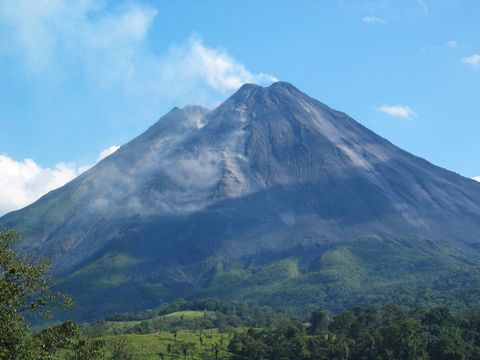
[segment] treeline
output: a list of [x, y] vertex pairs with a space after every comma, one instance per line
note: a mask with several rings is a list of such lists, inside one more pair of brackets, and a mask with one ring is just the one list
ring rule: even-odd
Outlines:
[[277, 360], [282, 359], [311, 360], [323, 360], [348, 359], [352, 360], [417, 359], [447, 360], [480, 359], [480, 310], [472, 310], [456, 316], [446, 308], [420, 309], [408, 310], [391, 305], [378, 308], [356, 308], [332, 317], [327, 312], [317, 311], [312, 314], [308, 325], [293, 321], [287, 322], [273, 328], [251, 329], [234, 335], [228, 347], [232, 360]]
[[244, 319], [258, 315], [255, 312], [261, 311], [275, 317], [273, 313], [278, 314], [283, 314], [283, 311], [275, 311], [275, 312], [268, 307], [262, 307], [255, 305], [250, 305], [243, 303], [228, 301], [224, 301], [217, 299], [206, 298], [204, 299], [194, 299], [192, 300], [178, 299], [172, 302], [163, 304], [156, 308], [144, 310], [143, 311], [108, 314], [104, 317], [106, 321], [134, 321], [145, 320], [172, 313], [182, 311], [195, 311], [218, 312], [224, 314], [232, 314]]
[[[291, 319], [289, 315], [282, 311], [275, 311], [268, 307], [248, 305], [243, 303], [230, 302], [214, 299], [185, 300], [181, 299], [165, 304], [157, 308], [138, 312], [106, 315], [105, 320], [83, 325], [83, 333], [89, 337], [97, 337], [105, 335], [136, 334], [146, 334], [158, 331], [192, 330], [211, 329], [217, 329], [221, 332], [230, 332], [239, 327], [268, 328], [276, 326]], [[200, 315], [191, 317], [182, 315], [182, 312], [200, 311]], [[127, 325], [119, 327], [109, 325], [125, 321]], [[178, 312], [179, 316], [170, 316]], [[127, 322], [133, 322], [130, 327]]]

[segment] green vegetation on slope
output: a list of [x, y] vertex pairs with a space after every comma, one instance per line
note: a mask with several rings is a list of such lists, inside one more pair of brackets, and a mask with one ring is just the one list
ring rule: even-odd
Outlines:
[[108, 252], [72, 274], [61, 284], [60, 289], [75, 296], [81, 310], [77, 316], [84, 319], [100, 318], [104, 314], [154, 307], [181, 297], [193, 299], [197, 298], [212, 297], [233, 301], [238, 301], [281, 309], [303, 317], [316, 308], [324, 308], [336, 313], [357, 306], [377, 306], [388, 303], [412, 306], [430, 306], [447, 305], [455, 309], [463, 309], [480, 304], [480, 259], [477, 255], [465, 253], [447, 242], [418, 238], [388, 238], [377, 236], [368, 236], [337, 244], [331, 244], [323, 248], [305, 249], [292, 255], [277, 253], [262, 255], [245, 263], [219, 262], [203, 275], [201, 271], [194, 275], [178, 274], [187, 282], [178, 284], [164, 282], [164, 272], [158, 273], [154, 267], [147, 271], [144, 263], [140, 262], [126, 249]]
[[102, 292], [113, 287], [119, 286], [126, 282], [128, 279], [127, 273], [135, 263], [135, 260], [125, 255], [121, 254], [108, 253], [95, 261], [89, 264], [65, 279], [64, 283], [68, 283], [77, 288], [81, 288], [88, 289], [90, 292], [98, 294], [100, 297]]
[[[288, 259], [265, 265], [244, 268], [242, 279], [220, 287], [213, 282], [202, 293], [239, 301], [248, 301], [253, 298], [257, 303], [283, 309], [301, 315], [320, 307], [335, 312], [341, 311], [357, 306], [381, 305], [391, 303], [413, 306], [432, 306], [446, 304], [458, 309], [464, 309], [474, 305], [480, 305], [480, 259], [471, 254], [464, 253], [445, 242], [422, 239], [386, 239], [374, 236], [359, 239], [333, 246], [308, 263], [303, 263], [301, 271], [299, 265], [303, 259]], [[226, 277], [229, 270], [221, 269], [221, 276]], [[454, 282], [451, 278], [468, 280]], [[238, 273], [239, 269], [233, 268], [234, 273]], [[270, 278], [263, 275], [271, 274]]]

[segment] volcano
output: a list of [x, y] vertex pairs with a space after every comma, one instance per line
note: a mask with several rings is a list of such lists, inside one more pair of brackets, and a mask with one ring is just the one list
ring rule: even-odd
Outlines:
[[472, 289], [479, 289], [480, 183], [434, 165], [397, 147], [344, 114], [306, 95], [289, 83], [277, 82], [268, 87], [246, 84], [213, 111], [197, 106], [174, 108], [145, 132], [66, 185], [49, 193], [30, 206], [0, 218], [0, 229], [14, 228], [23, 236], [18, 246], [21, 250], [53, 259], [53, 274], [62, 289], [78, 298], [79, 317], [94, 317], [108, 312], [141, 309], [180, 297], [211, 296], [248, 301], [301, 312], [322, 306], [335, 311], [349, 306], [398, 301], [408, 303], [408, 294], [431, 290], [430, 302], [441, 302], [446, 292], [457, 291], [453, 297], [464, 298], [465, 284], [456, 289], [445, 284], [450, 279], [468, 279]]

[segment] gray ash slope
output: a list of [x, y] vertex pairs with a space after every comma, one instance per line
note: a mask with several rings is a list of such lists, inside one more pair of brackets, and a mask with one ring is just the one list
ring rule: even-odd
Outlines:
[[173, 109], [144, 133], [67, 185], [46, 195], [30, 206], [0, 218], [0, 228], [15, 228], [24, 235], [20, 248], [54, 259], [54, 273], [74, 294], [79, 291], [73, 281], [93, 281], [109, 271], [113, 274], [100, 285], [91, 288], [101, 298], [122, 299], [114, 309], [127, 309], [155, 304], [163, 299], [192, 294], [206, 284], [206, 279], [216, 267], [246, 266], [252, 262], [263, 263], [293, 256], [302, 258], [302, 269], [331, 246], [374, 234], [386, 238], [423, 238], [449, 244], [462, 253], [476, 259], [480, 236], [480, 184], [427, 162], [400, 149], [347, 116], [306, 95], [287, 82], [277, 82], [268, 87], [246, 84], [213, 111], [194, 106]]

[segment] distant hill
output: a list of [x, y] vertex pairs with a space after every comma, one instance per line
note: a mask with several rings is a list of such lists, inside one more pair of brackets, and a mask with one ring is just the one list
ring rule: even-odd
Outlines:
[[107, 312], [133, 310], [154, 306], [177, 297], [212, 296], [257, 302], [304, 313], [320, 305], [338, 311], [352, 306], [386, 302], [461, 303], [475, 301], [480, 284], [480, 183], [438, 167], [395, 146], [347, 116], [306, 95], [287, 82], [277, 82], [268, 87], [247, 84], [212, 111], [196, 106], [174, 108], [144, 133], [65, 186], [46, 195], [30, 206], [0, 217], [0, 229], [15, 228], [24, 236], [19, 248], [54, 259], [54, 273], [62, 288], [78, 298], [78, 317], [95, 317]]

